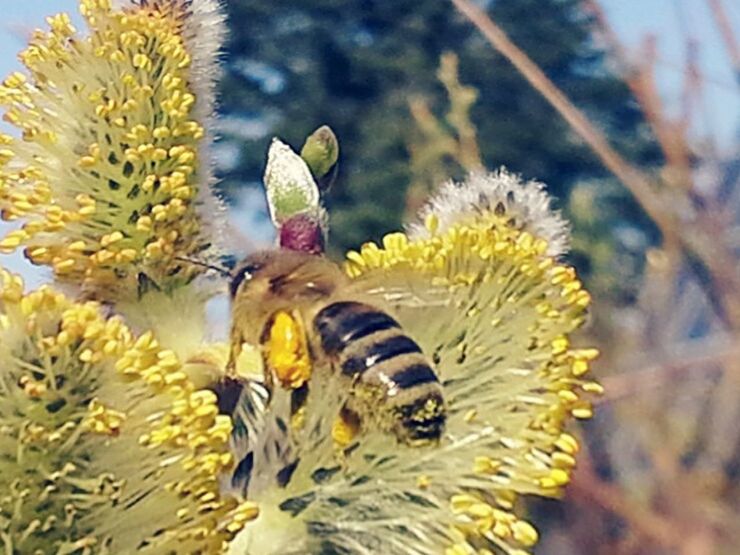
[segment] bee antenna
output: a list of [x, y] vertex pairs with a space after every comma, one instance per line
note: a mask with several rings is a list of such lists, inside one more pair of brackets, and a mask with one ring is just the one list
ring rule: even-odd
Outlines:
[[232, 277], [231, 272], [228, 270], [221, 267], [197, 260], [181, 257], [174, 257], [175, 260], [206, 268], [217, 271], [222, 275], [226, 277]]

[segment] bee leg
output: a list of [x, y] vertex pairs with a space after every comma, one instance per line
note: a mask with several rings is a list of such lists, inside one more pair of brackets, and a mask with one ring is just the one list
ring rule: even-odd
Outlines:
[[305, 423], [305, 407], [310, 389], [307, 382], [292, 391], [290, 400], [291, 404], [291, 427], [294, 432], [300, 431], [303, 427]]
[[360, 415], [351, 409], [345, 404], [340, 411], [339, 415], [336, 417], [332, 427], [332, 437], [337, 457], [340, 461], [343, 461], [348, 449], [354, 440], [360, 433], [362, 426]]
[[306, 336], [305, 327], [299, 314], [282, 311], [277, 311], [267, 324], [261, 338], [261, 342], [265, 355], [266, 368], [271, 376], [274, 376], [284, 389], [298, 389], [310, 379], [312, 371], [312, 364]]
[[232, 416], [235, 411], [244, 389], [244, 381], [232, 377], [229, 375], [223, 377], [209, 388], [216, 394], [219, 413]]
[[239, 333], [236, 329], [232, 331], [230, 342], [230, 348], [229, 359], [226, 368], [226, 375], [232, 377], [237, 377], [237, 362], [242, 351], [243, 347], [244, 339], [241, 333]]

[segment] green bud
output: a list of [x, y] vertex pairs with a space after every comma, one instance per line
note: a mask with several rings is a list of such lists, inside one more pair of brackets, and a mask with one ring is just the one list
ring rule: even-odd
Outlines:
[[317, 180], [322, 178], [328, 174], [335, 166], [337, 162], [339, 154], [339, 145], [336, 136], [329, 126], [323, 125], [306, 138], [300, 154], [303, 159], [308, 165], [312, 173]]

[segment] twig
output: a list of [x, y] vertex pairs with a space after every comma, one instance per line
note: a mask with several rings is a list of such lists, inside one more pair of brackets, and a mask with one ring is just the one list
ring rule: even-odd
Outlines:
[[688, 127], [688, 120], [676, 122], [672, 122], [666, 117], [655, 80], [654, 66], [657, 55], [656, 40], [654, 36], [648, 36], [643, 43], [643, 49], [642, 62], [639, 66], [634, 76], [628, 79], [628, 84], [636, 97], [658, 140], [665, 155], [667, 166], [671, 171], [668, 181], [671, 185], [676, 184], [686, 192], [692, 188], [688, 145], [686, 141], [686, 131]]
[[728, 17], [720, 0], [707, 0], [709, 8], [715, 19], [715, 21], [729, 54], [738, 81], [740, 81], [740, 48], [737, 43]]
[[471, 108], [478, 98], [478, 91], [473, 87], [463, 85], [459, 79], [458, 68], [459, 58], [453, 53], [449, 52], [442, 55], [440, 66], [437, 75], [447, 91], [450, 104], [447, 119], [457, 133], [458, 138], [455, 154], [458, 161], [467, 171], [481, 170], [483, 166], [478, 143], [476, 129], [470, 120], [470, 112]]
[[568, 490], [576, 502], [594, 502], [605, 509], [623, 518], [630, 525], [630, 529], [634, 530], [644, 537], [664, 547], [672, 547], [681, 541], [680, 527], [670, 520], [665, 518], [646, 508], [640, 503], [628, 499], [619, 487], [605, 483], [597, 477], [585, 458], [581, 456], [581, 461], [577, 470], [574, 474]]
[[657, 59], [656, 38], [650, 34], [643, 42], [638, 64], [632, 63], [628, 58], [625, 48], [613, 29], [598, 0], [586, 0], [585, 5], [594, 16], [599, 30], [620, 67], [626, 83], [638, 101], [665, 155], [668, 165], [674, 169], [675, 174], [686, 190], [688, 183], [688, 150], [684, 141], [686, 122], [676, 125], [666, 120], [654, 78], [654, 66]]
[[[691, 70], [692, 74], [695, 70], [697, 79], [704, 85], [711, 85], [729, 92], [736, 92], [737, 86], [731, 82], [720, 77], [716, 76], [716, 74], [708, 73], [701, 69], [697, 68]], [[686, 74], [690, 71], [686, 69], [683, 65], [659, 56], [655, 59], [656, 64], [677, 73]]]
[[675, 347], [676, 355], [669, 360], [648, 366], [622, 372], [617, 375], [609, 376], [600, 380], [605, 390], [605, 394], [595, 400], [594, 404], [604, 404], [618, 401], [644, 391], [663, 386], [670, 380], [696, 372], [703, 373], [707, 371], [706, 365], [714, 363], [722, 363], [740, 356], [740, 340], [728, 341], [704, 341], [700, 346], [688, 348]]

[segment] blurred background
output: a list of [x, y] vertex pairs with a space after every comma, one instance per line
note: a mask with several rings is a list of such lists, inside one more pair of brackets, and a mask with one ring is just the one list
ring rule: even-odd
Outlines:
[[[439, 182], [475, 169], [505, 167], [546, 184], [573, 225], [572, 261], [594, 297], [591, 322], [578, 342], [598, 345], [603, 353], [594, 370], [607, 392], [596, 401], [596, 417], [579, 430], [585, 439], [577, 473], [562, 502], [536, 501], [528, 506], [543, 535], [536, 552], [548, 555], [627, 554], [740, 555], [740, 111], [740, 4], [734, 0], [468, 0], [227, 0], [231, 34], [224, 58], [217, 160], [222, 192], [231, 204], [237, 251], [267, 244], [272, 240], [260, 182], [268, 141], [277, 134], [298, 149], [311, 130], [328, 123], [338, 135], [342, 151], [339, 177], [329, 197], [334, 254], [398, 228]], [[76, 0], [50, 0], [26, 3], [4, 3], [0, 35], [0, 74], [19, 67], [10, 53], [19, 51], [28, 33], [54, 11], [76, 12]], [[45, 277], [16, 256], [0, 258], [0, 264], [22, 271], [33, 285]]]

